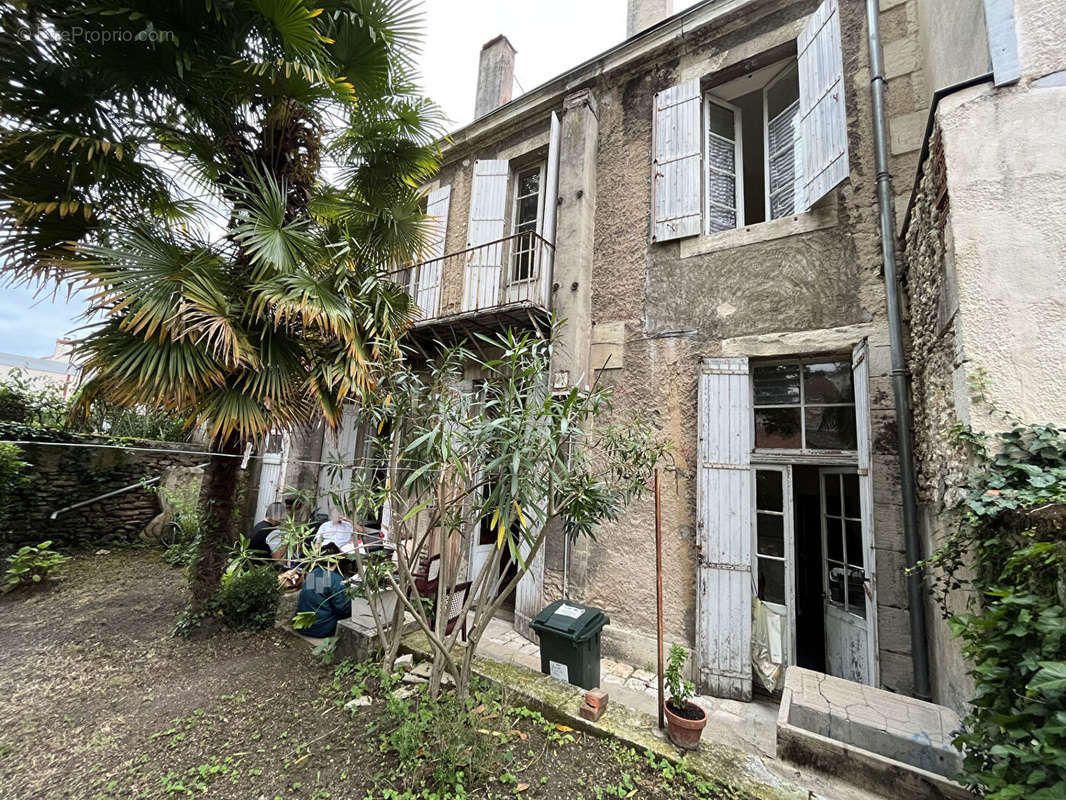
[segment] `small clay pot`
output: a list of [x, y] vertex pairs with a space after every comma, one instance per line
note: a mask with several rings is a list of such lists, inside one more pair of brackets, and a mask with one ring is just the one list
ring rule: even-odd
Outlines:
[[698, 749], [700, 739], [707, 722], [706, 712], [700, 707], [692, 703], [687, 703], [687, 708], [700, 714], [699, 719], [689, 719], [672, 711], [668, 702], [663, 705], [667, 722], [667, 733], [670, 740], [675, 746], [685, 750], [694, 750]]

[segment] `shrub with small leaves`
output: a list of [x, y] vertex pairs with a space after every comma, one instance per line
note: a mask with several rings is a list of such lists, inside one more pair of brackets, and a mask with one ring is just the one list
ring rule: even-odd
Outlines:
[[[980, 790], [988, 800], [1049, 800], [1066, 796], [1066, 617], [1066, 431], [1045, 424], [1014, 428], [991, 439], [961, 428], [956, 433], [969, 447], [975, 464], [954, 511], [958, 528], [923, 566], [930, 568], [941, 607], [971, 664], [975, 690], [971, 711], [955, 743], [964, 753], [963, 781]], [[970, 613], [950, 615], [946, 598], [958, 590], [969, 591]], [[966, 567], [972, 568], [973, 579], [965, 579]]]
[[8, 558], [9, 566], [5, 573], [3, 585], [0, 589], [5, 593], [9, 592], [21, 586], [42, 582], [50, 573], [70, 560], [67, 556], [50, 549], [52, 541], [45, 541], [36, 546], [23, 546], [13, 555]]
[[239, 630], [261, 630], [274, 625], [281, 594], [276, 572], [271, 566], [267, 565], [231, 575], [224, 583], [217, 595], [215, 603], [218, 612], [227, 626]]

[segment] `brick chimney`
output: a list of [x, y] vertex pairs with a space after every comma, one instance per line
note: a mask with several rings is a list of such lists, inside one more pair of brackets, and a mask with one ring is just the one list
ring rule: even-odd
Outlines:
[[483, 45], [480, 55], [475, 110], [475, 119], [483, 116], [511, 100], [514, 77], [515, 50], [507, 38], [502, 34]]
[[627, 17], [627, 39], [643, 31], [672, 15], [673, 11], [673, 0], [628, 0]]

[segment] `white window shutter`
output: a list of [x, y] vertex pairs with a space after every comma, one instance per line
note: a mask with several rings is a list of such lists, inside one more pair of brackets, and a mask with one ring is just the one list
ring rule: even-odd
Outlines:
[[657, 93], [654, 98], [653, 139], [652, 241], [664, 241], [700, 234], [702, 225], [701, 202], [701, 100], [699, 80], [693, 79]]
[[857, 437], [857, 462], [860, 498], [860, 513], [863, 531], [864, 561], [869, 597], [867, 603], [867, 677], [871, 685], [880, 686], [879, 669], [877, 611], [877, 584], [875, 538], [873, 511], [874, 500], [873, 493], [871, 445], [872, 441], [869, 348], [867, 340], [863, 339], [853, 348], [852, 365]]
[[432, 227], [425, 259], [419, 267], [416, 282], [415, 300], [424, 318], [431, 318], [437, 316], [439, 312], [443, 263], [442, 259], [445, 254], [446, 240], [451, 189], [449, 184], [428, 193], [426, 214], [431, 220]]
[[508, 161], [499, 159], [479, 159], [474, 162], [468, 231], [468, 248], [478, 248], [469, 253], [465, 270], [463, 312], [498, 305], [504, 248], [502, 241], [486, 248], [478, 246], [501, 240], [504, 234], [507, 201]]
[[781, 87], [788, 88], [790, 78], [795, 72], [795, 67], [789, 66], [773, 78], [763, 90], [763, 104], [766, 129], [765, 134], [766, 163], [765, 174], [766, 196], [765, 200], [766, 220], [776, 219], [796, 213], [797, 201], [797, 185], [802, 192], [802, 183], [796, 176], [803, 171], [797, 164], [797, 156], [803, 151], [798, 146], [801, 140], [798, 135], [799, 103], [798, 98], [783, 108], [779, 107], [782, 101]]
[[804, 191], [801, 202], [797, 202], [797, 212], [806, 210], [849, 176], [845, 87], [843, 71], [839, 0], [825, 0], [809, 20], [797, 43], [799, 75], [801, 134], [803, 142], [803, 177]]
[[548, 308], [551, 303], [551, 294], [557, 219], [561, 141], [561, 123], [556, 113], [552, 112], [550, 120], [549, 135], [549, 143], [545, 176], [543, 221], [540, 235], [552, 246], [544, 248], [539, 290], [541, 302]]
[[715, 358], [703, 360], [698, 389], [698, 437], [697, 539], [699, 547], [697, 661], [701, 685], [715, 696], [746, 700], [751, 698], [752, 505], [753, 477], [750, 467], [750, 455], [753, 444], [753, 415], [748, 360], [744, 358]]

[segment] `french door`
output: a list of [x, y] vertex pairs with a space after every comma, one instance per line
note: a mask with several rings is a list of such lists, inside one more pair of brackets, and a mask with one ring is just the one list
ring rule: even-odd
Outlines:
[[753, 573], [754, 593], [778, 618], [771, 619], [770, 632], [771, 659], [776, 663], [793, 665], [795, 650], [795, 559], [792, 466], [754, 466], [755, 487], [752, 514], [754, 566]]
[[863, 507], [859, 476], [856, 470], [843, 468], [823, 468], [820, 473], [823, 590], [826, 667], [828, 674], [869, 685], [874, 677], [871, 649], [873, 594], [872, 571], [868, 556], [870, 550], [869, 533], [863, 522]]

